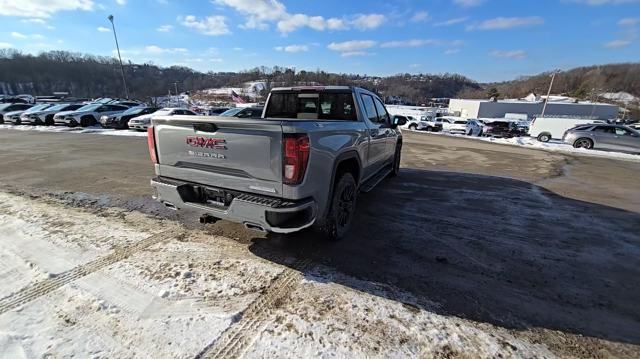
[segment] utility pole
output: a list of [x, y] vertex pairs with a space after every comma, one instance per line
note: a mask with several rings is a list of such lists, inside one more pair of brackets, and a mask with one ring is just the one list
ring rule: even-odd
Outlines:
[[112, 25], [117, 51], [119, 59], [121, 73], [123, 82], [124, 90], [125, 95], [126, 99], [129, 99], [129, 95], [125, 77], [123, 65], [120, 53], [119, 46], [116, 33], [114, 22], [114, 18], [113, 15], [109, 15], [108, 18]]
[[173, 85], [174, 84], [175, 93], [176, 97], [178, 95], [177, 82], [178, 81], [174, 81]]
[[558, 70], [554, 70], [552, 74], [552, 75], [550, 83], [548, 90], [546, 99], [543, 105], [542, 114], [541, 112], [541, 117], [544, 117], [545, 115], [546, 108], [549, 101], [550, 94], [552, 90], [553, 83], [555, 78], [555, 75], [560, 71]]

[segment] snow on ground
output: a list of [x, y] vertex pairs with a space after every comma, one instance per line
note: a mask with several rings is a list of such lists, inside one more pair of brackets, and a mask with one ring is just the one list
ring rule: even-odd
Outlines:
[[444, 132], [411, 131], [429, 135], [440, 135], [458, 137], [501, 144], [520, 146], [527, 148], [532, 148], [555, 152], [575, 154], [587, 156], [610, 158], [635, 161], [640, 162], [640, 155], [627, 153], [599, 150], [590, 150], [579, 148], [575, 148], [560, 141], [553, 140], [547, 143], [541, 142], [534, 138], [526, 136], [522, 137], [506, 138], [484, 137], [480, 137], [451, 134]]
[[99, 126], [85, 127], [87, 128], [77, 127], [72, 128], [64, 126], [42, 126], [20, 125], [0, 124], [0, 129], [9, 129], [23, 131], [50, 132], [56, 132], [87, 134], [87, 133], [101, 135], [120, 136], [143, 137], [147, 136], [146, 132], [142, 131], [106, 129]]
[[[289, 269], [253, 254], [241, 243], [147, 218], [138, 222], [127, 221], [108, 211], [93, 213], [37, 199], [28, 199], [0, 192], [0, 297], [50, 277], [150, 235], [162, 231], [171, 233], [169, 239], [133, 253], [129, 257], [85, 275], [57, 289], [40, 295], [19, 307], [0, 314], [0, 358], [57, 357], [194, 357], [218, 338], [228, 327], [252, 320], [243, 314], [248, 305], [265, 294], [276, 278]], [[310, 269], [281, 302], [272, 307], [262, 323], [241, 334], [249, 339], [244, 354], [248, 357], [526, 357], [555, 357], [545, 346], [516, 337], [518, 333], [490, 325], [433, 313], [439, 304], [417, 299], [391, 286], [357, 280], [323, 267]]]

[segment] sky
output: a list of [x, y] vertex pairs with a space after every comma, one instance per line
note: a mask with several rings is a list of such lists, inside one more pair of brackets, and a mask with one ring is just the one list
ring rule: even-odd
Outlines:
[[139, 63], [148, 62], [163, 66], [180, 65], [203, 71], [238, 71], [260, 66], [281, 66], [313, 71], [318, 70], [383, 76], [401, 73], [459, 73], [481, 82], [500, 81], [557, 69], [566, 69], [586, 65], [640, 61], [640, 0], [362, 0], [309, 0], [305, 1], [265, 0], [0, 0], [0, 48], [13, 48], [36, 54], [42, 51], [63, 50], [109, 56], [116, 56], [112, 27], [107, 17], [113, 15], [123, 60]]

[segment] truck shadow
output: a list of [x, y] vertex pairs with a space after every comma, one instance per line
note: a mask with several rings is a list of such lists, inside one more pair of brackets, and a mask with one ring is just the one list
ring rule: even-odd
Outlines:
[[[340, 242], [330, 243], [311, 230], [284, 237], [275, 235], [253, 239], [249, 249], [256, 255], [287, 266], [292, 261], [281, 258], [291, 257], [309, 259], [315, 264], [330, 267], [349, 276], [390, 286], [389, 294], [370, 293], [398, 301], [403, 291], [414, 297], [418, 307], [444, 315], [451, 315], [519, 330], [539, 327], [626, 343], [640, 344], [640, 218], [640, 214], [563, 197], [530, 183], [504, 178], [411, 169], [404, 169], [399, 177], [383, 183], [372, 192], [359, 198], [357, 217], [350, 237]], [[439, 306], [428, 305], [436, 301]]]

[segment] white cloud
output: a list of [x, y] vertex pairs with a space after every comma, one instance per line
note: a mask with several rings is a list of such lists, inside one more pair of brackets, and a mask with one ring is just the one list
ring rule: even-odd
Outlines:
[[410, 64], [409, 67], [412, 68], [418, 68], [422, 66], [422, 64], [414, 63], [415, 64]]
[[454, 0], [453, 2], [457, 5], [463, 7], [471, 7], [478, 6], [485, 2], [485, 0]]
[[245, 22], [239, 27], [247, 29], [259, 29], [264, 30], [268, 28], [270, 24], [275, 24], [279, 32], [286, 34], [302, 28], [310, 28], [318, 31], [331, 30], [345, 30], [352, 26], [358, 29], [367, 30], [376, 28], [382, 24], [386, 19], [384, 15], [378, 14], [358, 14], [350, 20], [332, 17], [328, 18], [299, 13], [292, 14], [288, 12], [284, 4], [277, 0], [213, 0], [214, 4], [230, 7], [241, 14], [245, 16]]
[[45, 37], [43, 35], [39, 34], [31, 34], [29, 35], [14, 31], [10, 33], [11, 37], [15, 38], [16, 39], [26, 39], [43, 40]]
[[409, 40], [400, 40], [385, 42], [380, 45], [380, 47], [385, 48], [413, 47], [420, 47], [426, 45], [436, 45], [440, 44], [440, 41], [431, 39], [411, 39]]
[[56, 28], [47, 23], [44, 19], [38, 18], [30, 18], [28, 19], [24, 19], [20, 21], [23, 23], [34, 24], [43, 26], [46, 28], [51, 30]]
[[52, 15], [60, 11], [71, 11], [75, 10], [90, 11], [94, 9], [95, 4], [93, 0], [21, 0], [17, 1], [9, 0], [0, 0], [0, 15], [25, 17], [34, 18], [48, 18]]
[[193, 29], [204, 35], [215, 36], [229, 34], [230, 32], [226, 24], [226, 17], [218, 15], [214, 16], [209, 16], [199, 20], [193, 15], [189, 15], [184, 17], [178, 17], [178, 20], [182, 25]]
[[309, 50], [309, 47], [306, 45], [289, 45], [287, 46], [278, 46], [274, 48], [277, 51], [282, 51], [286, 52], [291, 53], [305, 52]]
[[276, 0], [214, 0], [214, 4], [229, 6], [247, 17], [244, 27], [250, 29], [267, 27], [266, 22], [273, 22], [282, 19], [287, 15], [286, 8], [283, 4]]
[[529, 17], [499, 17], [487, 20], [484, 21], [476, 25], [471, 26], [467, 29], [472, 30], [476, 29], [481, 30], [497, 30], [508, 29], [518, 27], [540, 25], [544, 23], [544, 19], [538, 16], [531, 16]]
[[426, 11], [418, 11], [411, 17], [410, 21], [415, 22], [425, 22], [430, 19], [429, 13]]
[[363, 51], [347, 51], [347, 52], [340, 53], [342, 57], [348, 57], [361, 56], [365, 56], [370, 54], [369, 52]]
[[640, 18], [636, 17], [637, 18], [624, 18], [619, 20], [618, 23], [619, 26], [635, 26], [640, 24]]
[[377, 43], [376, 41], [368, 40], [353, 40], [351, 41], [341, 42], [339, 43], [333, 42], [328, 45], [328, 49], [335, 51], [344, 52], [354, 52], [363, 50], [368, 49], [375, 46]]
[[354, 20], [352, 21], [352, 25], [356, 28], [360, 30], [365, 30], [374, 29], [382, 25], [386, 20], [386, 16], [379, 14], [369, 14], [367, 15], [361, 14], [356, 16]]
[[28, 36], [18, 32], [11, 32], [11, 34], [10, 34], [13, 38], [22, 39], [26, 39]]
[[150, 54], [158, 55], [159, 54], [171, 54], [182, 53], [186, 53], [189, 51], [185, 48], [162, 48], [158, 46], [154, 45], [149, 45], [144, 48], [144, 52]]
[[122, 6], [126, 5], [127, 1], [128, 0], [115, 0], [118, 5]]
[[233, 50], [236, 51], [242, 51], [245, 50], [241, 47], [234, 47]]
[[450, 26], [458, 24], [465, 22], [470, 18], [466, 17], [458, 17], [460, 18], [455, 18], [451, 19], [441, 22], [436, 23], [432, 26], [440, 27], [441, 26]]
[[619, 39], [618, 40], [614, 40], [606, 43], [605, 42], [604, 47], [609, 48], [620, 48], [625, 47], [631, 44], [631, 41], [627, 40]]
[[491, 56], [503, 58], [516, 59], [524, 59], [527, 55], [527, 53], [523, 50], [515, 50], [507, 51], [495, 50], [490, 53]]
[[11, 48], [14, 46], [10, 43], [4, 42], [0, 42], [0, 49], [3, 48]]
[[98, 28], [97, 26], [97, 31], [100, 32], [110, 32], [111, 30], [109, 28], [101, 26], [99, 26]]
[[171, 25], [160, 25], [156, 30], [156, 31], [161, 32], [169, 32], [173, 30], [173, 26]]
[[578, 3], [584, 4], [592, 6], [611, 5], [633, 4], [635, 4], [640, 3], [640, 0], [573, 0], [573, 2]]
[[445, 55], [451, 55], [456, 54], [460, 52], [460, 49], [449, 49], [444, 52]]
[[348, 26], [345, 20], [336, 18], [329, 18], [331, 19], [327, 19], [327, 28], [330, 30], [344, 30], [348, 28]]

